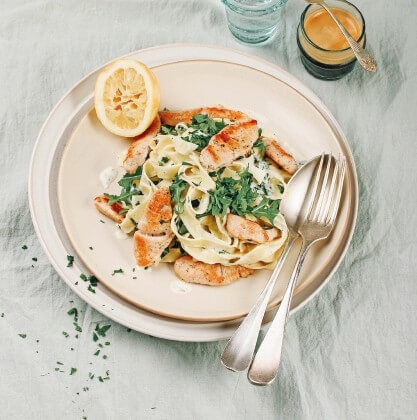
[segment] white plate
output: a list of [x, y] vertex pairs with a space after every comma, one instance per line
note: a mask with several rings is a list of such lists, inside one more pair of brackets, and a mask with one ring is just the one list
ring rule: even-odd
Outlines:
[[[129, 241], [111, 241], [114, 227], [100, 224], [91, 204], [91, 197], [101, 191], [97, 175], [104, 167], [114, 165], [114, 151], [125, 146], [105, 131], [95, 120], [94, 112], [88, 113], [91, 107], [93, 87], [98, 70], [85, 78], [68, 93], [53, 110], [41, 131], [33, 153], [29, 182], [29, 196], [34, 224], [46, 252], [60, 275], [83, 299], [111, 318], [134, 329], [165, 338], [194, 341], [203, 341], [229, 337], [235, 326], [235, 322], [213, 322], [197, 323], [167, 319], [136, 308], [117, 297], [101, 285], [95, 294], [86, 291], [85, 284], [79, 281], [79, 272], [88, 272], [68, 240], [57, 205], [57, 180], [63, 149], [67, 146], [61, 170], [60, 183], [63, 191], [68, 191], [68, 199], [62, 193], [62, 207], [65, 221], [72, 241], [89, 268], [109, 287], [135, 304], [156, 312], [178, 318], [209, 321], [239, 317], [248, 310], [268, 277], [264, 273], [223, 288], [212, 288], [193, 286], [191, 293], [181, 295], [171, 293], [169, 268], [163, 266], [149, 273], [141, 273], [135, 281], [129, 276], [110, 276], [113, 269], [121, 267], [126, 271], [133, 265]], [[219, 103], [245, 111], [259, 120], [260, 125], [276, 132], [278, 136], [292, 146], [298, 157], [308, 158], [325, 150], [344, 154], [348, 159], [348, 168], [342, 209], [337, 227], [330, 241], [312, 250], [293, 302], [293, 308], [299, 306], [308, 299], [322, 286], [339, 264], [349, 242], [355, 223], [357, 208], [357, 189], [356, 174], [351, 154], [343, 134], [334, 119], [320, 101], [298, 81], [277, 67], [254, 57], [215, 47], [188, 45], [172, 45], [153, 48], [129, 54], [154, 68], [162, 89], [162, 106], [180, 108]], [[68, 188], [69, 175], [74, 175], [74, 158], [80, 164], [76, 187]], [[66, 268], [66, 254], [76, 255], [76, 265], [71, 269]], [[94, 154], [99, 136], [103, 138], [100, 154]], [[274, 303], [278, 302], [283, 286], [281, 281], [281, 287], [274, 292]], [[86, 222], [77, 228], [73, 221], [79, 221], [82, 213]], [[109, 243], [116, 243], [109, 255]], [[87, 249], [92, 244], [94, 251]]]

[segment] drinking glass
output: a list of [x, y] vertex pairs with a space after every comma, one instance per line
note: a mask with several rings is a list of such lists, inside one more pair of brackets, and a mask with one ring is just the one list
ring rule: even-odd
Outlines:
[[226, 10], [226, 15], [230, 31], [240, 41], [251, 44], [256, 44], [265, 42], [270, 39], [276, 34], [282, 6], [286, 4], [287, 0], [222, 0]]

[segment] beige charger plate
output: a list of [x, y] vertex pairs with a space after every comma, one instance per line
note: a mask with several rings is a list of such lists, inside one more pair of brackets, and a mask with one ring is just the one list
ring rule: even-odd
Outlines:
[[[131, 239], [120, 240], [115, 237], [115, 224], [97, 213], [91, 200], [104, 190], [99, 180], [99, 174], [104, 168], [117, 165], [117, 156], [127, 148], [129, 141], [108, 133], [97, 120], [94, 109], [90, 109], [74, 129], [66, 145], [59, 168], [58, 189], [59, 205], [66, 231], [78, 255], [102, 283], [115, 293], [132, 304], [157, 314], [178, 319], [209, 322], [239, 318], [248, 312], [268, 279], [271, 272], [264, 270], [226, 287], [212, 287], [192, 285], [189, 293], [179, 294], [172, 291], [171, 284], [177, 280], [170, 264], [163, 264], [151, 270], [135, 270]], [[277, 78], [253, 68], [223, 61], [205, 60], [193, 60], [173, 63], [152, 67], [161, 87], [161, 107], [180, 109], [219, 104], [242, 111], [257, 119], [259, 125], [267, 132], [274, 134], [288, 146], [299, 160], [309, 159], [323, 151], [346, 155], [350, 162], [349, 153], [327, 121], [314, 105], [295, 89]], [[320, 276], [326, 278], [339, 262], [341, 253], [350, 237], [356, 213], [356, 185], [350, 164], [344, 190], [342, 206], [334, 233], [329, 239], [316, 245], [307, 258], [296, 290], [296, 294]], [[290, 260], [285, 266], [271, 300], [270, 308], [280, 302], [296, 253], [292, 252]], [[118, 188], [115, 182], [106, 192], [116, 192]], [[113, 270], [123, 268], [124, 274], [112, 275]]]

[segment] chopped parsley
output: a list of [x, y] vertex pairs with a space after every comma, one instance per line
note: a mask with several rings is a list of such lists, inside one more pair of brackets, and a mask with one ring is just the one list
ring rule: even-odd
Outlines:
[[87, 290], [93, 293], [95, 293], [95, 292], [94, 288], [97, 287], [98, 283], [98, 279], [95, 276], [91, 275], [87, 277], [84, 273], [80, 274], [80, 278], [85, 282], [89, 282], [88, 288]]
[[74, 262], [74, 256], [70, 255], [67, 255], [67, 267], [72, 267]]
[[165, 156], [163, 156], [159, 162], [158, 165], [161, 166], [169, 161], [169, 158]]
[[22, 334], [18, 334], [21, 338], [25, 339], [27, 336], [27, 334], [20, 333]]
[[115, 269], [111, 275], [114, 276], [116, 274], [120, 274], [124, 273], [123, 269], [119, 268], [120, 269]]
[[77, 372], [77, 369], [73, 367], [71, 367], [70, 375], [72, 375]]
[[37, 257], [33, 257], [32, 260], [36, 262], [37, 262]]
[[28, 249], [27, 245], [23, 245], [21, 248], [24, 250], [27, 250]]
[[99, 336], [104, 337], [106, 336], [106, 332], [111, 328], [111, 325], [105, 325], [101, 327], [100, 327], [99, 323], [98, 323], [95, 328], [95, 331]]
[[74, 307], [72, 308], [66, 313], [70, 316], [74, 316], [74, 321], [77, 322], [78, 320], [78, 312], [77, 308]]
[[81, 327], [77, 322], [73, 322], [73, 326], [74, 325], [76, 331], [78, 332], [82, 332], [82, 328]]

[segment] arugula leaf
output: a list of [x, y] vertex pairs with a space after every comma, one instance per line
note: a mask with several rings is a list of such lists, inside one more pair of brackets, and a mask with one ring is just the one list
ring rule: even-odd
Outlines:
[[253, 148], [258, 148], [262, 159], [264, 156], [266, 151], [266, 147], [262, 140], [262, 130], [260, 127], [258, 130], [258, 138], [254, 144], [253, 143]]
[[162, 125], [160, 130], [162, 134], [167, 135], [178, 135], [178, 133], [175, 129], [175, 127], [166, 125]]
[[192, 117], [191, 123], [189, 126], [195, 130], [187, 136], [182, 137], [183, 140], [196, 144], [198, 146], [197, 150], [200, 151], [206, 147], [212, 137], [228, 125], [223, 121], [215, 121], [206, 114], [197, 114]]
[[258, 205], [251, 209], [251, 214], [258, 218], [265, 217], [273, 225], [275, 218], [279, 212], [279, 208], [280, 200], [270, 200], [264, 197]]
[[125, 191], [126, 192], [130, 191], [131, 187], [132, 187], [133, 181], [139, 181], [141, 177], [142, 173], [142, 166], [139, 166], [136, 171], [135, 174], [131, 174], [127, 173], [118, 181], [118, 185], [120, 185]]
[[265, 154], [266, 150], [266, 146], [265, 145], [261, 139], [262, 138], [258, 138], [254, 144], [253, 143], [253, 148], [258, 148], [261, 156], [263, 158]]
[[188, 183], [180, 178], [179, 178], [178, 174], [176, 174], [170, 186], [171, 201], [175, 204], [174, 209], [174, 210], [176, 214], [180, 214], [183, 212], [185, 201], [181, 199], [181, 195]]
[[122, 187], [122, 189], [119, 195], [107, 194], [108, 193], [103, 194], [109, 199], [109, 205], [124, 202], [126, 206], [131, 204], [131, 197], [134, 195], [140, 195], [143, 193], [136, 188], [136, 183], [140, 180], [142, 173], [142, 166], [139, 166], [134, 174], [127, 173], [118, 181], [118, 185]]
[[109, 199], [108, 204], [110, 205], [123, 202], [127, 204], [127, 205], [131, 204], [131, 197], [134, 195], [141, 195], [141, 191], [134, 189], [136, 190], [128, 191], [130, 192], [125, 192], [119, 195], [115, 195], [104, 193], [104, 197], [105, 196]]
[[208, 191], [210, 195], [209, 204], [207, 212], [197, 217], [201, 218], [208, 215], [220, 215], [222, 218], [229, 212], [243, 217], [249, 213], [258, 218], [264, 217], [273, 224], [274, 219], [279, 212], [279, 206], [280, 200], [271, 200], [264, 197], [259, 204], [254, 204], [256, 200], [259, 196], [258, 192], [254, 191], [251, 187], [253, 180], [253, 176], [247, 169], [240, 173], [240, 178], [238, 179], [227, 177], [222, 178], [218, 174], [216, 181], [216, 189]]

